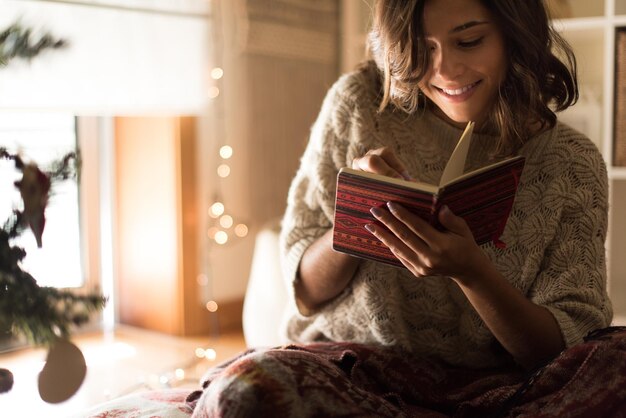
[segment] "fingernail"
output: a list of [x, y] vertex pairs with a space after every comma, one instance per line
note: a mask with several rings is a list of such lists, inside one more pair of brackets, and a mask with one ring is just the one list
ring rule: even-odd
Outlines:
[[372, 207], [370, 210], [371, 213], [374, 217], [379, 218], [383, 215], [383, 211], [380, 208], [376, 207]]
[[387, 207], [388, 207], [390, 211], [394, 213], [398, 211], [399, 207], [399, 205], [393, 202], [387, 202]]
[[373, 234], [375, 233], [375, 227], [371, 224], [366, 224], [364, 227], [367, 231]]
[[443, 205], [441, 209], [442, 212], [447, 213], [452, 213], [448, 206], [447, 205]]
[[401, 173], [401, 174], [404, 179], [409, 181], [413, 179], [412, 178], [408, 171], [406, 170]]

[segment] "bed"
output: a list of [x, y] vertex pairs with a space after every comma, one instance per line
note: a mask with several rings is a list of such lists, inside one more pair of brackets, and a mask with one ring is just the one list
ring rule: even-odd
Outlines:
[[[564, 416], [626, 417], [626, 327], [612, 327], [592, 333], [584, 343], [566, 350], [546, 366], [531, 373], [516, 369], [481, 371], [444, 368], [432, 361], [416, 361], [403, 353], [345, 343], [338, 343], [302, 346], [281, 344], [276, 324], [283, 320], [286, 293], [281, 278], [278, 260], [278, 220], [266, 226], [256, 237], [254, 257], [244, 305], [243, 318], [244, 336], [249, 347], [256, 347], [207, 371], [196, 387], [164, 389], [132, 394], [96, 406], [84, 412], [80, 417], [101, 418], [121, 417], [144, 418], [215, 417], [216, 402], [231, 406], [234, 416], [361, 416], [471, 417], [506, 416], [558, 417]], [[289, 387], [260, 395], [254, 386], [261, 381], [255, 374], [246, 375], [242, 370], [254, 370], [260, 361], [266, 363], [274, 357], [288, 358], [291, 369], [276, 378], [307, 379], [312, 367], [323, 364], [314, 382], [309, 384], [309, 393], [316, 393], [307, 400], [309, 409], [293, 409], [298, 403]], [[216, 397], [224, 387], [228, 387], [229, 396]], [[348, 400], [343, 396], [347, 391], [354, 394]]]

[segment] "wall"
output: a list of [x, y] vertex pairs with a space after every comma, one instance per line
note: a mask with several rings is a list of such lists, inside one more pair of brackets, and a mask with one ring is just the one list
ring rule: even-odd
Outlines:
[[[180, 173], [176, 158], [176, 143], [171, 125], [177, 115], [185, 114], [205, 117], [207, 110], [207, 71], [209, 54], [210, 2], [203, 0], [68, 0], [61, 1], [2, 0], [0, 4], [0, 31], [19, 19], [23, 26], [52, 34], [69, 42], [68, 48], [43, 53], [31, 62], [16, 60], [8, 67], [0, 70], [0, 109], [41, 109], [45, 111], [70, 111], [82, 116], [79, 127], [85, 164], [83, 181], [91, 185], [81, 197], [83, 222], [82, 237], [87, 244], [83, 255], [88, 276], [105, 278], [102, 288], [116, 302], [127, 301], [120, 313], [124, 322], [155, 328], [172, 333], [196, 333], [207, 328], [201, 321], [207, 316], [200, 303], [182, 307], [182, 299], [198, 289], [180, 288], [183, 276], [195, 283], [197, 244], [190, 266], [182, 261], [178, 247], [182, 244], [180, 225], [175, 224], [180, 198], [173, 182]], [[98, 126], [107, 126], [115, 114], [147, 117], [139, 135], [130, 123], [118, 125], [118, 133], [125, 132], [129, 139], [118, 146], [117, 161], [103, 157], [102, 149], [114, 151], [115, 135], [103, 134]], [[116, 260], [109, 250], [116, 239], [123, 240], [123, 258]], [[162, 198], [162, 204], [155, 208], [141, 208], [142, 204], [154, 197]], [[156, 189], [146, 190], [142, 179], [154, 177]], [[195, 238], [201, 233], [196, 225], [184, 238]], [[118, 203], [127, 216], [114, 217]], [[188, 195], [197, 197], [196, 186]], [[113, 216], [106, 220], [101, 216], [108, 213]], [[201, 156], [193, 152], [192, 157], [201, 160]], [[116, 281], [113, 272], [117, 272], [121, 279]], [[154, 130], [143, 137], [143, 130]], [[113, 292], [113, 281], [120, 292]]]
[[[82, 0], [53, 1], [3, 0], [0, 27], [10, 24], [20, 15], [25, 25], [45, 28], [70, 41], [70, 48], [43, 55], [30, 64], [22, 63], [0, 72], [0, 107], [58, 109], [68, 109], [82, 115], [162, 117], [183, 114], [200, 116], [197, 150], [199, 213], [205, 214], [198, 222], [196, 239], [200, 250], [196, 270], [210, 277], [212, 285], [197, 290], [205, 300], [214, 299], [235, 316], [245, 293], [254, 244], [254, 235], [268, 221], [281, 216], [284, 211], [288, 187], [296, 171], [312, 125], [327, 90], [338, 76], [338, 38], [339, 2], [332, 0], [305, 1], [299, 0], [170, 0]], [[236, 219], [250, 226], [250, 235], [222, 247], [209, 243], [205, 233], [210, 221], [206, 214], [218, 191]], [[218, 146], [225, 143], [231, 145], [236, 153], [229, 162], [233, 173], [226, 180], [215, 176]], [[140, 200], [140, 195], [118, 178], [119, 196]], [[211, 102], [207, 96], [208, 83], [218, 83], [223, 93]], [[211, 81], [207, 73], [212, 66], [225, 68], [223, 80]], [[200, 5], [212, 3], [220, 7], [216, 10], [200, 7], [178, 9], [177, 4]], [[131, 171], [134, 162], [117, 153], [121, 165]], [[155, 280], [173, 272], [173, 265], [165, 263], [167, 272], [154, 272]], [[168, 332], [177, 327], [163, 317], [163, 328]], [[141, 225], [126, 225], [120, 229], [137, 228]], [[141, 233], [152, 236], [146, 225]], [[147, 251], [131, 246], [128, 251]], [[165, 289], [169, 289], [168, 279], [163, 279]], [[116, 203], [132, 206], [134, 201]], [[127, 266], [130, 275], [136, 266]], [[148, 213], [146, 219], [158, 220]], [[154, 283], [146, 282], [142, 286], [150, 287]], [[150, 140], [142, 145], [150, 148]]]
[[[69, 47], [41, 55], [31, 62], [15, 62], [0, 71], [0, 107], [22, 108], [65, 109], [81, 114], [113, 114], [159, 112], [196, 113], [205, 109], [206, 101], [206, 71], [208, 55], [207, 40], [209, 23], [208, 10], [185, 14], [170, 14], [148, 9], [139, 10], [109, 7], [95, 7], [87, 1], [80, 3], [25, 0], [2, 0], [0, 16], [0, 28], [4, 29], [19, 18], [23, 25], [40, 30], [49, 30], [54, 36], [69, 40]], [[136, 4], [151, 4], [145, 0]], [[199, 4], [200, 0], [187, 1]]]
[[221, 16], [224, 32], [219, 36], [224, 45], [222, 54], [214, 59], [224, 68], [225, 75], [220, 85], [224, 94], [209, 105], [213, 119], [208, 121], [208, 128], [213, 138], [204, 155], [216, 154], [215, 145], [226, 142], [233, 147], [235, 153], [229, 163], [232, 169], [230, 177], [222, 180], [217, 179], [214, 173], [215, 164], [204, 164], [204, 200], [206, 207], [215, 199], [215, 191], [219, 188], [227, 207], [232, 207], [233, 215], [250, 225], [250, 237], [222, 247], [205, 243], [205, 263], [212, 278], [213, 296], [219, 303], [242, 299], [246, 289], [254, 242], [254, 235], [268, 221], [282, 216], [286, 203], [287, 192], [307, 142], [310, 129], [319, 111], [324, 95], [338, 76], [338, 29], [339, 9], [338, 2], [334, 0], [307, 2], [295, 0], [240, 0], [229, 2], [222, 1]]

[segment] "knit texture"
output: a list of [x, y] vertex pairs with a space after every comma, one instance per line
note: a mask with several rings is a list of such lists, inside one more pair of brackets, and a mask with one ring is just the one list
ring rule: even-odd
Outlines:
[[[281, 243], [284, 275], [290, 294], [290, 314], [284, 326], [285, 340], [299, 343], [317, 341], [347, 341], [400, 347], [421, 356], [433, 356], [453, 365], [481, 368], [511, 363], [512, 358], [499, 344], [454, 281], [446, 277], [415, 278], [406, 270], [363, 259], [350, 283], [342, 293], [315, 312], [305, 314], [299, 311], [295, 302], [294, 286], [301, 257], [310, 244], [332, 227], [337, 172], [371, 149], [387, 146], [403, 161], [412, 177], [420, 181], [436, 184], [455, 145], [462, 132], [425, 110], [411, 115], [394, 109], [377, 112], [380, 95], [377, 69], [370, 66], [359, 71], [343, 76], [328, 92], [288, 195], [288, 207], [282, 222]], [[491, 242], [480, 247], [509, 282], [535, 303], [549, 309], [558, 323], [567, 346], [579, 343], [587, 332], [610, 325], [612, 310], [606, 289], [605, 241], [607, 226], [608, 199], [606, 166], [595, 145], [586, 136], [561, 123], [533, 138], [517, 152], [527, 158], [512, 211], [501, 239], [506, 243], [506, 249], [498, 249]], [[495, 136], [474, 134], [465, 169], [477, 168], [495, 160]]]

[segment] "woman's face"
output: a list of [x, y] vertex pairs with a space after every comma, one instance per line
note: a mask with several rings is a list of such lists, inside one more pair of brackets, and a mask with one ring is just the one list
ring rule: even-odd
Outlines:
[[484, 8], [479, 0], [427, 0], [424, 9], [424, 30], [427, 45], [430, 49], [430, 66], [419, 86], [422, 91], [450, 121], [459, 126], [463, 126], [469, 121], [475, 121], [478, 127], [485, 121], [498, 95], [498, 89], [505, 76], [507, 69], [507, 62], [504, 39], [488, 10]]

